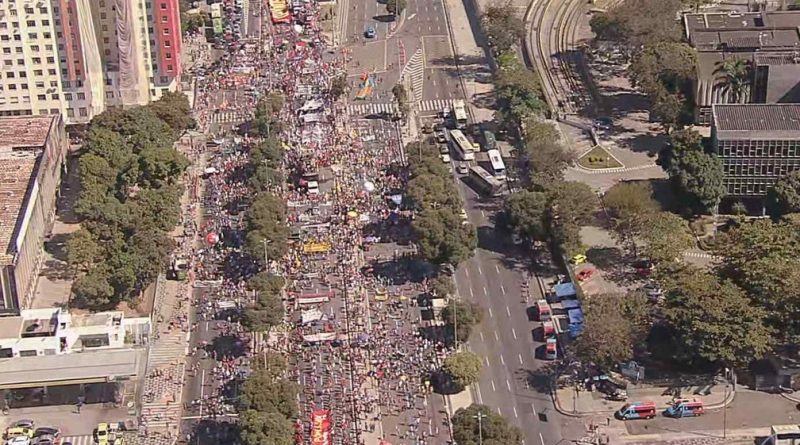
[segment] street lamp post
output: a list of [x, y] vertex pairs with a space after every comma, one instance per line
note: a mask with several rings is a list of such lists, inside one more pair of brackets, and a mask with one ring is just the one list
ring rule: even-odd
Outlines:
[[477, 419], [478, 423], [479, 435], [479, 445], [482, 445], [482, 419], [487, 418], [488, 416], [480, 412], [478, 412], [478, 414], [474, 416], [473, 417]]

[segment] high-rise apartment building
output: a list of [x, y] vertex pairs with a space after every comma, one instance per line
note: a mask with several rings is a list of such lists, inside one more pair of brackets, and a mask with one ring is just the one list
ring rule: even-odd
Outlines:
[[2, 68], [0, 82], [0, 116], [63, 114], [67, 123], [85, 123], [108, 107], [125, 107], [145, 104], [160, 97], [166, 91], [174, 91], [179, 87], [181, 39], [178, 0], [0, 0], [0, 64]]

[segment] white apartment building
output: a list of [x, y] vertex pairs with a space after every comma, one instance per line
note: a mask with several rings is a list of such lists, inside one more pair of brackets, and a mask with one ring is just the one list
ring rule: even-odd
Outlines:
[[108, 107], [126, 107], [146, 104], [157, 99], [166, 91], [175, 91], [180, 83], [180, 56], [181, 42], [178, 0], [0, 0], [0, 116], [63, 114], [67, 124], [85, 123]]

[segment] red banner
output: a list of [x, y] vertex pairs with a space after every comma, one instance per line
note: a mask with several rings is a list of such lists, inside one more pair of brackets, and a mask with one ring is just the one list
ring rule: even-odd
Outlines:
[[311, 420], [312, 428], [311, 433], [312, 445], [331, 445], [332, 443], [330, 431], [331, 425], [331, 418], [329, 410], [314, 410], [311, 415]]

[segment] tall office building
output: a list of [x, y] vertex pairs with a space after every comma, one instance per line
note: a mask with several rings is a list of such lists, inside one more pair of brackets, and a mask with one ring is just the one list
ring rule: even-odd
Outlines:
[[126, 107], [145, 104], [160, 97], [164, 92], [177, 90], [180, 83], [180, 63], [181, 38], [178, 0], [0, 0], [0, 64], [2, 68], [0, 83], [0, 116], [63, 114], [68, 124], [85, 123], [108, 107]]

